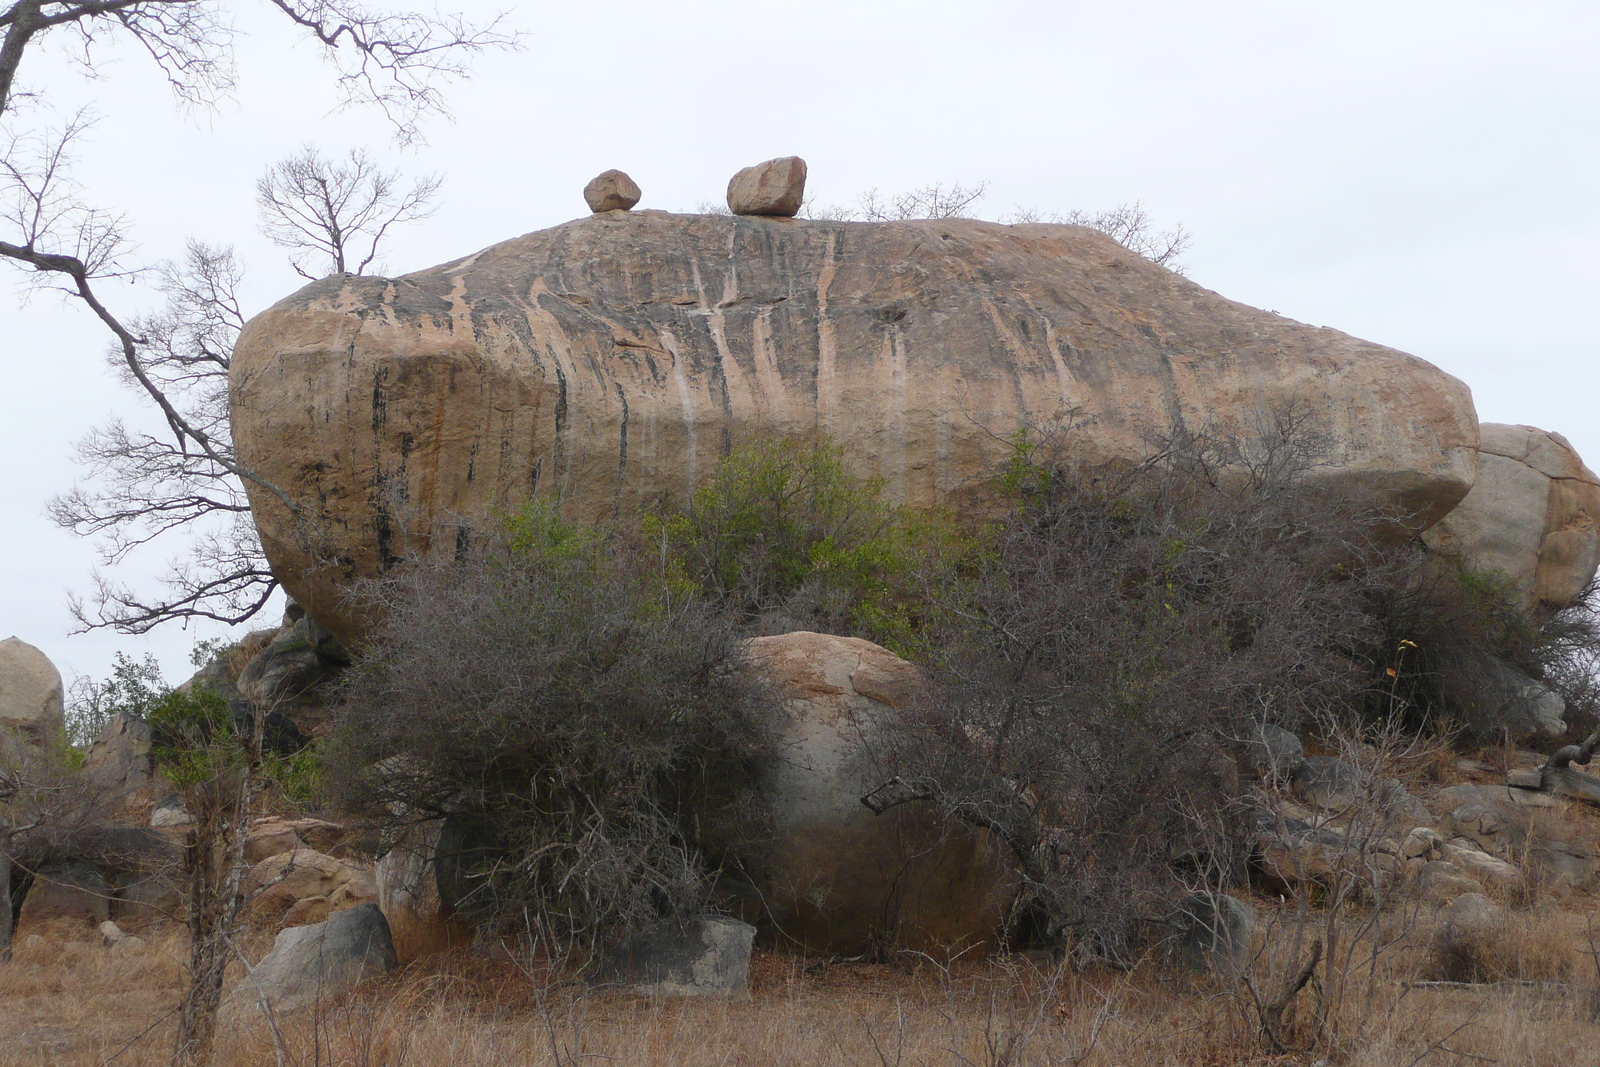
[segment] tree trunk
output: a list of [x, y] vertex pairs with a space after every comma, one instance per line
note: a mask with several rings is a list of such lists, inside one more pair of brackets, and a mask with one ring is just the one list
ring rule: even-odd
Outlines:
[[244, 851], [254, 796], [254, 776], [245, 772], [236, 783], [215, 780], [188, 792], [194, 824], [184, 859], [189, 883], [189, 924], [191, 943], [188, 987], [180, 1007], [173, 1062], [181, 1067], [202, 1067], [210, 1061], [226, 971], [234, 946], [234, 935], [243, 900]]
[[11, 892], [11, 874], [12, 866], [9, 850], [11, 833], [8, 825], [0, 818], [0, 963], [9, 962], [12, 954], [13, 922], [13, 906]]

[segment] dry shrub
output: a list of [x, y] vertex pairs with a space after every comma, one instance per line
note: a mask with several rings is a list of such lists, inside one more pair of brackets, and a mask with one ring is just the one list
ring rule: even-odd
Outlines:
[[1086, 955], [1130, 961], [1148, 938], [1148, 922], [1198, 882], [1236, 884], [1242, 876], [1247, 815], [1235, 761], [1256, 723], [1267, 721], [1295, 730], [1312, 721], [1346, 721], [1366, 703], [1375, 674], [1367, 654], [1382, 632], [1370, 611], [1371, 590], [1410, 559], [1381, 545], [1377, 512], [1353, 507], [1308, 485], [1328, 446], [1306, 417], [1292, 412], [1263, 419], [1250, 434], [1211, 437], [1176, 432], [1138, 467], [1084, 467], [1068, 461], [1067, 439], [1018, 439], [1013, 466], [1003, 480], [1016, 505], [992, 530], [983, 551], [953, 571], [954, 581], [931, 582], [924, 645], [932, 682], [907, 728], [881, 756], [885, 775], [896, 774], [947, 815], [997, 832], [1013, 849], [1026, 880], [1024, 935]]
[[1549, 912], [1505, 912], [1479, 921], [1451, 922], [1441, 918], [1432, 930], [1420, 974], [1425, 979], [1481, 984], [1506, 980], [1563, 983], [1575, 978], [1583, 932], [1568, 922], [1553, 922]]
[[382, 619], [346, 680], [327, 761], [334, 787], [347, 806], [391, 824], [443, 818], [438, 869], [440, 893], [447, 905], [487, 926], [536, 940], [543, 951], [588, 953], [667, 915], [703, 909], [718, 859], [702, 852], [700, 832], [707, 822], [755, 811], [747, 786], [751, 762], [764, 746], [762, 692], [738, 666], [737, 631], [727, 618], [702, 599], [675, 589], [627, 554], [627, 543], [568, 526], [549, 513], [529, 512], [503, 536], [486, 537], [461, 560], [416, 562], [364, 587], [366, 602]]

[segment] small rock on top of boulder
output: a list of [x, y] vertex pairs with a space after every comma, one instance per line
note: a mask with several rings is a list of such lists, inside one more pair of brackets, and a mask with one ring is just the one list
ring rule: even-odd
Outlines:
[[796, 155], [774, 159], [740, 170], [730, 181], [727, 192], [727, 203], [734, 215], [792, 217], [798, 213], [803, 201], [807, 170], [805, 161]]
[[584, 198], [591, 211], [597, 213], [615, 210], [630, 210], [638, 203], [642, 195], [639, 186], [623, 171], [611, 169], [603, 172], [591, 180], [584, 188]]

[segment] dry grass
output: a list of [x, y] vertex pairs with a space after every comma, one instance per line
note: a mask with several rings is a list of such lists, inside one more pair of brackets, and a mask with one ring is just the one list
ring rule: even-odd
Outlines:
[[[511, 1064], [558, 1067], [583, 1061], [687, 1067], [716, 1064], [782, 1067], [941, 1065], [1103, 1064], [1107, 1067], [1236, 1067], [1329, 1061], [1373, 1067], [1480, 1062], [1551, 1067], [1592, 1062], [1600, 1031], [1590, 1014], [1592, 969], [1583, 955], [1585, 917], [1576, 911], [1514, 913], [1496, 951], [1494, 976], [1536, 978], [1547, 984], [1437, 988], [1411, 984], [1426, 973], [1436, 929], [1427, 917], [1374, 968], [1353, 970], [1345, 1003], [1315, 1054], [1268, 1054], [1252, 1007], [1238, 991], [1148, 966], [1129, 972], [1050, 973], [1022, 961], [974, 963], [948, 970], [910, 959], [902, 965], [834, 964], [759, 953], [753, 963], [753, 996], [744, 1003], [645, 1000], [534, 981], [512, 964], [459, 953], [434, 957], [348, 997], [287, 1021], [283, 1065], [375, 1067]], [[169, 1016], [182, 984], [183, 941], [172, 932], [136, 952], [112, 951], [88, 939], [21, 945], [11, 966], [0, 966], [0, 1065], [166, 1064], [172, 1035]], [[243, 1067], [276, 1067], [278, 1060], [265, 1029], [252, 1018], [220, 1032], [218, 1062]], [[1309, 1041], [1318, 1028], [1315, 992], [1307, 989], [1285, 1034], [1290, 1047]], [[1256, 965], [1285, 954], [1290, 930], [1279, 928]]]

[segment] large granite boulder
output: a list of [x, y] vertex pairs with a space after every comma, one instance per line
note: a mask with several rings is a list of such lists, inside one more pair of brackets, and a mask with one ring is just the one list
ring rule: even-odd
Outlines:
[[801, 946], [810, 951], [855, 955], [886, 944], [937, 954], [980, 951], [995, 940], [1011, 897], [1012, 885], [1001, 846], [986, 834], [937, 823], [925, 804], [911, 801], [875, 815], [860, 799], [883, 784], [886, 774], [873, 768], [869, 755], [873, 734], [891, 725], [919, 681], [914, 666], [869, 641], [805, 632], [749, 640], [750, 661], [783, 699], [783, 721], [777, 724], [774, 756], [764, 771], [763, 791], [771, 809], [771, 840], [742, 856], [742, 866], [756, 879], [756, 904], [745, 916], [781, 945]]
[[1537, 618], [1572, 604], [1595, 574], [1600, 561], [1600, 482], [1563, 436], [1531, 427], [1490, 423], [1480, 426], [1477, 481], [1461, 503], [1423, 536], [1433, 550], [1458, 558], [1477, 571], [1495, 573], [1508, 581], [1518, 607]]
[[45, 744], [64, 735], [64, 694], [61, 676], [49, 657], [39, 649], [13, 636], [0, 642], [0, 732], [12, 732], [34, 744]]
[[1151, 433], [1174, 426], [1246, 429], [1263, 410], [1298, 406], [1320, 417], [1333, 449], [1314, 476], [1333, 487], [1404, 510], [1421, 529], [1458, 504], [1475, 478], [1478, 425], [1466, 386], [1411, 355], [1231, 302], [1083, 227], [949, 219], [877, 223], [635, 212], [604, 213], [504, 242], [450, 263], [395, 279], [340, 275], [311, 284], [255, 318], [242, 331], [231, 365], [232, 428], [240, 461], [283, 492], [295, 509], [252, 480], [248, 489], [266, 553], [286, 589], [349, 648], [367, 625], [342, 595], [353, 579], [376, 574], [411, 552], [455, 552], [470, 528], [532, 497], [561, 501], [573, 518], [599, 519], [665, 498], [681, 500], [710, 475], [719, 456], [759, 431], [826, 432], [840, 442], [854, 474], [879, 477], [893, 502], [979, 508], [1019, 429], [1073, 419], [1067, 445], [1086, 461], [1144, 457]]

